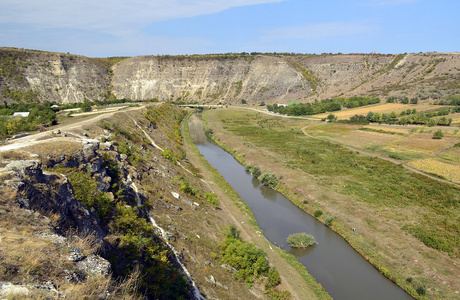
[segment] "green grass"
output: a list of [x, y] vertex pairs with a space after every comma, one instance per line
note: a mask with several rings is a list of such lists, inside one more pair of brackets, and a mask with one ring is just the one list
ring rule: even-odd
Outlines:
[[361, 128], [360, 128], [357, 130], [365, 131], [381, 133], [389, 134], [394, 135], [399, 135], [404, 136], [404, 134], [399, 132], [388, 131], [379, 129], [375, 129], [363, 127]]

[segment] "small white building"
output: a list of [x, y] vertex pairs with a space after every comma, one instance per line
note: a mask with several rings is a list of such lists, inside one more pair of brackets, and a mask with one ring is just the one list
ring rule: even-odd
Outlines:
[[16, 112], [12, 115], [15, 117], [28, 117], [30, 113], [31, 112]]

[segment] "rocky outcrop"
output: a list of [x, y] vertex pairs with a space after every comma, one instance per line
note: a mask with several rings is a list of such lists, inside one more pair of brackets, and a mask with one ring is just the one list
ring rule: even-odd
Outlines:
[[23, 161], [14, 161], [10, 163], [5, 167], [10, 179], [4, 183], [17, 190], [16, 202], [23, 208], [37, 211], [46, 216], [50, 216], [54, 214], [59, 216], [55, 229], [60, 233], [64, 234], [71, 229], [76, 229], [81, 233], [93, 233], [100, 237], [104, 236], [96, 217], [83, 207], [79, 201], [75, 199], [72, 187], [64, 175], [52, 174], [44, 174], [42, 170], [42, 166], [40, 162], [32, 160], [27, 160]]

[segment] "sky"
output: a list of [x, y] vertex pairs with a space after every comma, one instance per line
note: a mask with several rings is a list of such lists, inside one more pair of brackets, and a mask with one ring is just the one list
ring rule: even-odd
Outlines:
[[460, 0], [285, 0], [80, 0], [0, 0], [0, 46], [68, 53], [94, 57], [129, 56], [167, 54], [175, 55], [186, 54], [235, 53], [244, 52], [342, 53], [369, 53], [373, 51], [379, 53], [460, 52]]

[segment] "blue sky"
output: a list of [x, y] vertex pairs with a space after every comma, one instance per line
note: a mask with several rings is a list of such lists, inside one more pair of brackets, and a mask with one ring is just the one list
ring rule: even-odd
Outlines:
[[167, 54], [197, 54], [239, 52], [352, 53], [366, 53], [374, 51], [381, 53], [456, 52], [460, 51], [460, 0], [329, 0], [322, 1], [296, 0], [123, 0], [0, 0], [0, 46], [73, 53], [93, 57], [124, 56]]

